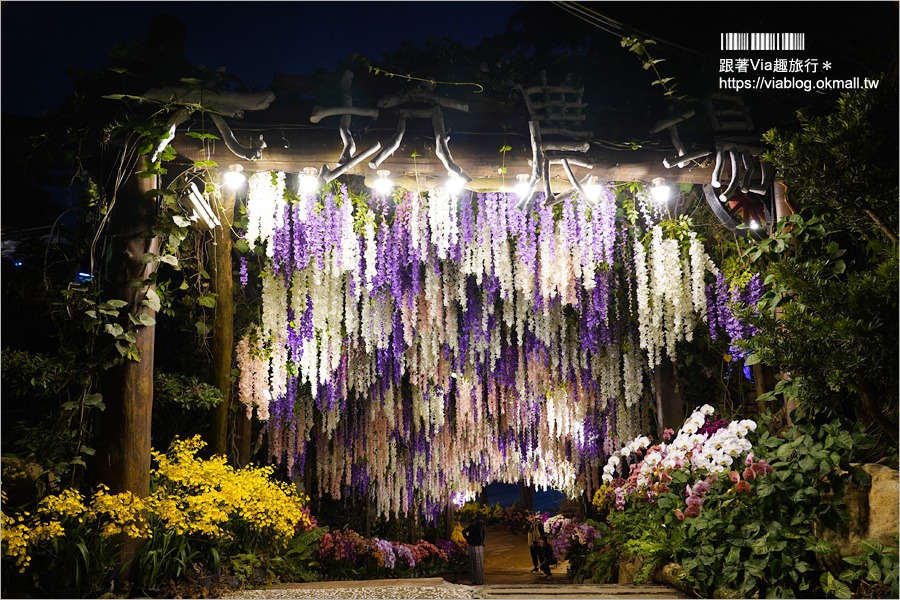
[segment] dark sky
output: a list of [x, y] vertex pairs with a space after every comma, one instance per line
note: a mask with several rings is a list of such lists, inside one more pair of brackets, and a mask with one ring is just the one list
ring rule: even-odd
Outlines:
[[405, 39], [420, 45], [426, 38], [448, 36], [472, 48], [484, 37], [502, 33], [519, 2], [58, 2], [3, 1], [0, 7], [2, 55], [2, 112], [31, 115], [61, 104], [71, 89], [65, 70], [71, 65], [90, 71], [108, 63], [109, 52], [117, 42], [144, 39], [150, 19], [165, 12], [178, 18], [187, 28], [186, 60], [213, 68], [224, 67], [251, 87], [267, 87], [274, 73], [309, 74], [317, 68], [334, 69], [338, 61], [357, 51], [366, 55], [375, 62], [387, 51], [396, 50]]
[[[150, 19], [165, 12], [178, 18], [187, 28], [185, 58], [193, 64], [226, 69], [252, 88], [267, 88], [274, 73], [305, 75], [319, 68], [334, 70], [338, 61], [357, 51], [377, 63], [386, 51], [397, 50], [406, 39], [420, 46], [426, 38], [449, 37], [474, 48], [484, 37], [502, 33], [521, 3], [513, 1], [301, 2], [33, 2], [5, 0], [0, 5], [2, 80], [0, 107], [3, 113], [33, 115], [61, 104], [72, 89], [66, 67], [94, 70], [108, 63], [109, 52], [117, 42], [144, 39]], [[887, 49], [892, 57], [897, 55], [898, 2], [706, 2], [674, 1], [666, 2], [582, 2], [589, 7], [649, 35], [715, 56], [721, 31], [801, 31], [807, 33], [807, 56], [831, 61], [847, 75], [872, 75], [863, 68], [873, 55]], [[531, 3], [541, 5], [548, 22], [577, 23], [577, 18], [549, 2]], [[598, 36], [610, 37], [611, 52], [621, 52], [615, 33], [594, 29]]]

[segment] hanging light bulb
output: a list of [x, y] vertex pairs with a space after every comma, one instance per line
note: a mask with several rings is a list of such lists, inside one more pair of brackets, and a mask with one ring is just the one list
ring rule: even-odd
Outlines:
[[449, 178], [446, 180], [445, 185], [446, 190], [452, 195], [456, 195], [463, 189], [465, 181], [456, 173], [450, 170], [449, 174]]
[[234, 189], [242, 185], [245, 181], [246, 177], [243, 173], [243, 167], [238, 164], [233, 164], [229, 166], [229, 171], [225, 172], [223, 177], [225, 185], [233, 189]]
[[390, 172], [389, 170], [378, 170], [377, 172], [378, 178], [373, 181], [372, 188], [375, 192], [381, 195], [385, 195], [389, 193], [394, 184], [392, 180], [389, 178]]
[[759, 221], [758, 223], [755, 219], [751, 219], [749, 226], [750, 229], [758, 229], [760, 226]]
[[598, 201], [603, 190], [603, 186], [599, 184], [596, 177], [590, 174], [588, 181], [583, 187], [583, 189], [588, 200], [595, 204]]
[[668, 201], [670, 196], [670, 189], [663, 177], [659, 177], [652, 180], [652, 186], [650, 192], [650, 194], [653, 200], [659, 203], [664, 203]]
[[524, 196], [528, 193], [530, 187], [529, 182], [530, 176], [527, 174], [518, 174], [516, 177], [518, 181], [514, 186], [513, 190], [520, 198]]
[[315, 193], [319, 186], [318, 179], [318, 172], [316, 168], [312, 167], [306, 167], [298, 179], [298, 188], [301, 193], [311, 195]]

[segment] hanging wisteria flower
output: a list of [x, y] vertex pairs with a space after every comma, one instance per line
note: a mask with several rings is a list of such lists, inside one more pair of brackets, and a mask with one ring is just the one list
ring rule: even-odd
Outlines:
[[[623, 230], [617, 227], [615, 197], [610, 193], [594, 208], [564, 202], [560, 221], [542, 205], [529, 215], [515, 209], [516, 199], [504, 194], [462, 194], [458, 201], [438, 189], [423, 197], [407, 192], [396, 209], [375, 211], [341, 188], [285, 206], [278, 197], [283, 174], [256, 174], [248, 200], [248, 242], [265, 245], [268, 260], [261, 266], [263, 293], [257, 351], [240, 348], [241, 363], [250, 365], [251, 356], [267, 357], [243, 388], [261, 418], [271, 409], [270, 437], [275, 459], [315, 470], [323, 492], [338, 498], [349, 491], [373, 497], [380, 516], [414, 509], [435, 516], [449, 500], [447, 490], [479, 490], [484, 481], [500, 476], [578, 494], [591, 484], [592, 472], [616, 439], [639, 438], [615, 459], [646, 454], [654, 469], [685, 463], [689, 451], [704, 441], [701, 422], [682, 440], [681, 457], [661, 454], [644, 435], [648, 410], [643, 389], [648, 355], [653, 363], [689, 331], [704, 310], [696, 301], [697, 284], [711, 267], [693, 244], [687, 250], [651, 231], [651, 250], [623, 244]], [[324, 450], [315, 464], [305, 464], [306, 440]], [[638, 326], [631, 325], [623, 297], [637, 298]], [[741, 447], [723, 433], [719, 454], [729, 457]], [[603, 479], [625, 469], [623, 464], [606, 463]], [[386, 547], [379, 554], [389, 562]], [[730, 432], [740, 439], [742, 428]]]

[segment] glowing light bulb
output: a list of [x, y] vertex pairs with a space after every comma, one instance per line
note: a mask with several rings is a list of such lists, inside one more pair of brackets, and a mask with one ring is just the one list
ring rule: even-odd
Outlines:
[[246, 181], [246, 177], [243, 173], [243, 166], [236, 164], [234, 164], [229, 166], [229, 171], [225, 172], [223, 177], [225, 185], [233, 189], [239, 187]]
[[591, 175], [583, 189], [588, 200], [595, 204], [598, 201], [603, 190], [603, 186], [598, 183], [595, 176]]
[[380, 195], [384, 195], [388, 194], [393, 186], [393, 182], [389, 177], [391, 171], [385, 170], [377, 171], [378, 178], [374, 180], [372, 187], [375, 192]]
[[650, 192], [651, 197], [655, 202], [664, 203], [668, 201], [670, 196], [670, 188], [667, 186], [664, 178], [658, 177], [653, 180]]
[[298, 180], [298, 190], [302, 193], [311, 195], [315, 193], [319, 186], [317, 169], [313, 167], [306, 167]]
[[528, 192], [530, 187], [529, 182], [530, 176], [527, 174], [518, 174], [516, 177], [518, 181], [514, 186], [513, 190], [520, 198], [525, 196]]
[[451, 171], [449, 174], [449, 178], [446, 180], [445, 185], [446, 190], [452, 195], [456, 195], [463, 189], [465, 181], [456, 173]]
[[760, 225], [755, 219], [751, 219], [749, 226], [750, 229], [757, 229], [761, 226]]

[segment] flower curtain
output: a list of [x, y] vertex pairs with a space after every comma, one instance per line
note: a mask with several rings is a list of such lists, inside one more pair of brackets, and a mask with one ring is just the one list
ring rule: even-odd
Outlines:
[[[286, 194], [284, 173], [255, 173], [248, 184], [246, 243], [264, 248], [261, 320], [237, 346], [241, 401], [267, 423], [269, 456], [293, 469], [315, 469], [321, 491], [337, 498], [350, 493], [370, 496], [383, 516], [414, 510], [434, 517], [452, 498], [464, 502], [491, 481], [524, 482], [574, 495], [599, 486], [599, 468], [619, 443], [645, 431], [651, 410], [648, 373], [665, 352], [674, 358], [676, 342], [688, 338], [706, 312], [705, 273], [717, 271], [694, 234], [685, 244], [666, 238], [651, 208], [640, 194], [634, 199], [644, 221], [626, 228], [611, 190], [593, 207], [568, 199], [555, 211], [541, 206], [527, 213], [515, 209], [516, 196], [499, 193], [402, 192], [393, 205], [377, 197], [371, 206], [340, 187], [314, 196]], [[316, 443], [315, 465], [305, 461], [310, 441]]]

